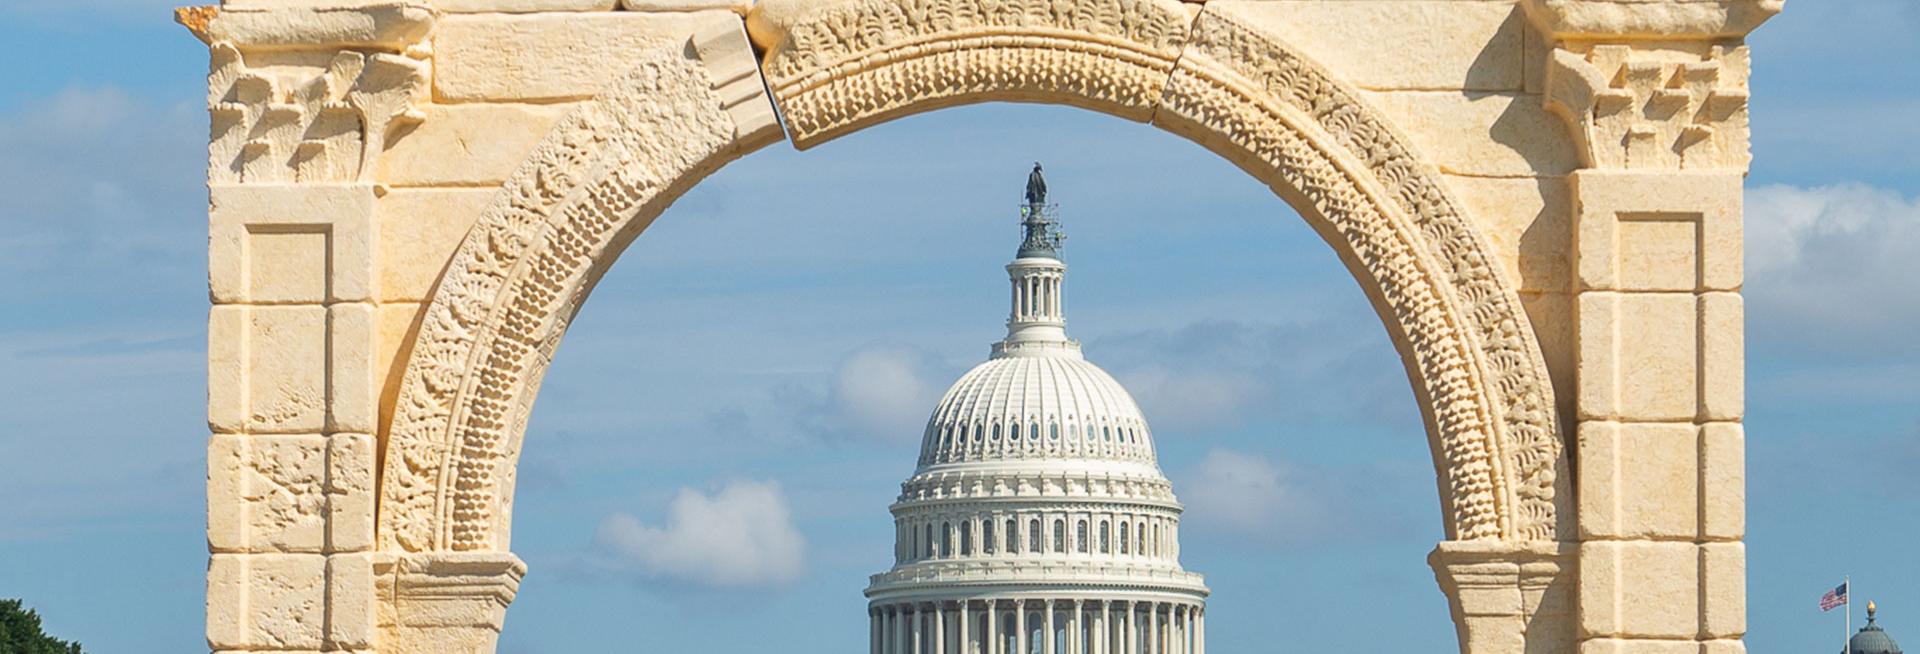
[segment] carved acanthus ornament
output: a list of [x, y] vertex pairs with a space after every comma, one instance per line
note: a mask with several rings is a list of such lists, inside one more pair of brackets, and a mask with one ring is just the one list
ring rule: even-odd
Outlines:
[[[209, 176], [212, 183], [265, 183], [370, 182], [375, 171], [374, 161], [393, 132], [422, 120], [418, 107], [428, 101], [429, 63], [421, 43], [432, 24], [432, 12], [412, 5], [380, 5], [352, 10], [280, 9], [261, 11], [223, 11], [209, 7], [182, 9], [176, 17], [209, 44], [212, 52], [208, 100], [212, 130]], [[257, 53], [268, 62], [249, 65], [249, 53]]]
[[1750, 161], [1747, 92], [1748, 60], [1746, 47], [1710, 46], [1705, 54], [1637, 49], [1629, 44], [1590, 45], [1583, 53], [1564, 48], [1554, 49], [1548, 68], [1548, 107], [1569, 121], [1589, 167], [1605, 169], [1638, 168], [1689, 169], [1745, 169]]
[[1783, 9], [1784, 0], [1522, 0], [1522, 8], [1554, 45], [1543, 65], [1547, 72], [1545, 101], [1549, 109], [1568, 121], [1586, 167], [1599, 169], [1746, 170], [1750, 161], [1748, 107], [1749, 52], [1742, 42], [1746, 34]]

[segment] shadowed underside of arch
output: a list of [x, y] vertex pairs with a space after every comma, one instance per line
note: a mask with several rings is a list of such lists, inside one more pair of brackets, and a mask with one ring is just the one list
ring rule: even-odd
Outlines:
[[[1069, 104], [1154, 124], [1199, 142], [1267, 183], [1305, 216], [1349, 265], [1393, 334], [1427, 419], [1450, 540], [1555, 541], [1567, 477], [1546, 368], [1513, 286], [1493, 262], [1486, 241], [1402, 137], [1348, 89], [1283, 42], [1222, 11], [1170, 0], [774, 0], [761, 2], [748, 20], [754, 41], [767, 52], [760, 68], [797, 145], [805, 147], [901, 116], [971, 102], [1005, 100]], [[593, 285], [626, 245], [679, 195], [723, 164], [779, 138], [772, 122], [742, 121], [742, 103], [758, 102], [759, 72], [727, 48], [745, 49], [736, 28], [654, 52], [596, 99], [562, 122], [507, 183], [446, 268], [411, 350], [386, 444], [379, 517], [380, 546], [393, 551], [504, 551], [508, 544], [514, 470], [528, 414], [553, 351]]]

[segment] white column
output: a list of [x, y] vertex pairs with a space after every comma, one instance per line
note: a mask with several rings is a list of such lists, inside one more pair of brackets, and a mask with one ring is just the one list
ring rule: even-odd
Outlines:
[[1044, 654], [1057, 654], [1056, 645], [1056, 620], [1054, 599], [1045, 599], [1044, 604]]
[[1127, 600], [1124, 607], [1124, 625], [1122, 641], [1122, 654], [1137, 654], [1137, 648], [1135, 638], [1135, 619], [1134, 615], [1135, 603]]
[[1203, 606], [1196, 617], [1196, 654], [1205, 654], [1205, 610]]
[[895, 644], [892, 654], [908, 654], [908, 636], [907, 623], [904, 610], [900, 605], [894, 605], [893, 610], [894, 638]]
[[1147, 651], [1151, 654], [1165, 654], [1164, 645], [1162, 640], [1159, 619], [1159, 603], [1150, 603], [1148, 621], [1149, 635], [1149, 645]]
[[959, 621], [960, 636], [959, 641], [960, 654], [975, 654], [972, 645], [972, 641], [974, 630], [970, 618], [970, 600], [962, 600], [960, 604]]
[[985, 625], [983, 640], [982, 654], [1000, 654], [997, 625], [997, 608], [995, 600], [989, 599], [984, 602], [984, 611]]
[[1029, 631], [1026, 624], [1025, 600], [1014, 600], [1016, 636], [1015, 641], [1016, 645], [1014, 654], [1029, 654]]
[[870, 654], [883, 654], [881, 650], [884, 639], [881, 629], [880, 614], [877, 609], [870, 607], [869, 613], [870, 623]]

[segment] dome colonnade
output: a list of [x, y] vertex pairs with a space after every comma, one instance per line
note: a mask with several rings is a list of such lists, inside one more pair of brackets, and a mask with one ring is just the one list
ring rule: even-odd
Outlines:
[[891, 510], [896, 522], [894, 568], [873, 577], [868, 589], [873, 654], [1189, 654], [1204, 651], [1205, 587], [1201, 576], [1179, 567], [1179, 520], [1182, 508], [1156, 462], [1151, 430], [1133, 399], [1117, 381], [1082, 356], [1079, 344], [1066, 336], [1063, 293], [1066, 268], [1042, 170], [1035, 164], [1022, 208], [1023, 239], [1014, 260], [1006, 266], [1012, 294], [1006, 337], [992, 346], [989, 359], [962, 376], [944, 395], [927, 423], [916, 468]]

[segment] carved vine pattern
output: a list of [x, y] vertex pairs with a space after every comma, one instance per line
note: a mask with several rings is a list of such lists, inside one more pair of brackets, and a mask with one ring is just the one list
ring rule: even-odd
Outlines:
[[[1006, 89], [1120, 113], [1137, 105], [1150, 117], [1169, 79], [1202, 87], [1169, 95], [1166, 109], [1199, 118], [1207, 140], [1228, 140], [1309, 200], [1371, 274], [1413, 350], [1439, 433], [1453, 538], [1551, 540], [1555, 537], [1554, 487], [1562, 458], [1545, 367], [1515, 295], [1488, 257], [1475, 228], [1386, 124], [1321, 69], [1265, 35], [1210, 12], [1201, 17], [1203, 40], [1186, 56], [1218, 62], [1254, 86], [1241, 85], [1195, 64], [1173, 71], [1185, 43], [1185, 15], [1149, 0], [1091, 3], [1068, 0], [875, 0], [796, 28], [765, 64], [797, 140], [874, 123], [971, 93]], [[502, 548], [517, 441], [546, 361], [613, 246], [731, 153], [732, 128], [699, 63], [664, 51], [644, 60], [606, 94], [564, 121], [513, 177], [454, 257], [424, 320], [400, 389], [383, 483], [381, 539], [385, 546], [411, 551]], [[872, 53], [959, 29], [968, 20], [997, 17], [1033, 28], [1034, 34], [959, 40], [916, 57]], [[950, 56], [958, 42], [989, 51], [969, 64]], [[849, 58], [885, 65], [851, 70], [841, 66]], [[1150, 27], [1178, 16], [1181, 29]], [[1309, 124], [1292, 124], [1290, 110]], [[1359, 172], [1342, 165], [1357, 158]]]

